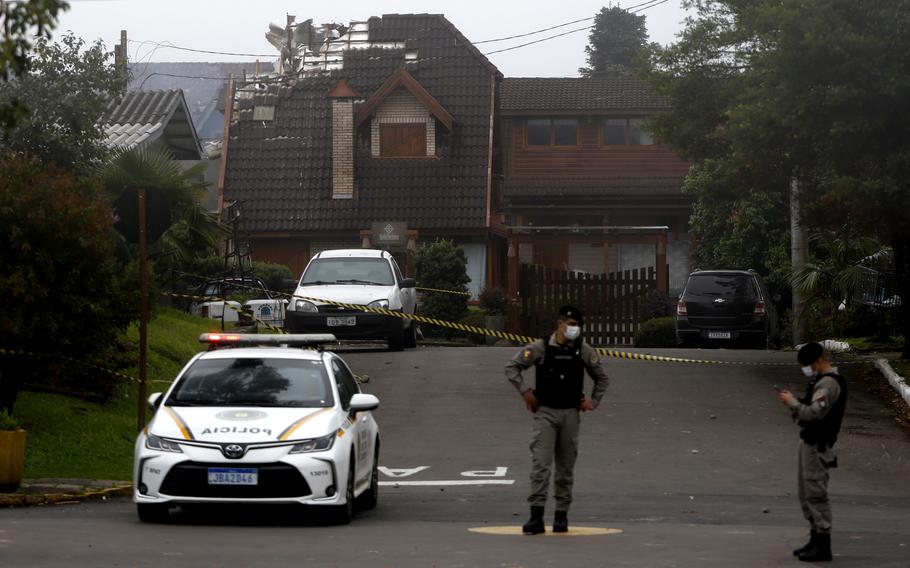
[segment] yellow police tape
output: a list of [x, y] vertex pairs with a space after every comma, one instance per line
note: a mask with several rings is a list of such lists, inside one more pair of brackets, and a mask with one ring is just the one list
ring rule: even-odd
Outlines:
[[[25, 350], [13, 350], [0, 348], [0, 356], [6, 356], [15, 355], [26, 356], [38, 359], [50, 359], [67, 361], [98, 370], [110, 375], [119, 377], [136, 383], [140, 382], [140, 380], [124, 373], [98, 365], [87, 363], [79, 359], [59, 354], [47, 353], [42, 353]], [[170, 380], [146, 380], [150, 383], [168, 383], [173, 382]]]
[[417, 290], [422, 291], [451, 294], [452, 295], [457, 295], [469, 297], [472, 295], [470, 292], [465, 292], [452, 290], [440, 289], [421, 287], [416, 287]]
[[[408, 314], [398, 311], [313, 297], [296, 295], [276, 291], [266, 290], [272, 294], [324, 304], [370, 313], [380, 314], [401, 319], [410, 319], [418, 322], [511, 341], [524, 344], [532, 343], [540, 338], [485, 328], [423, 316], [418, 314]], [[639, 361], [675, 363], [752, 366], [788, 366], [790, 363], [772, 362], [761, 362], [727, 361], [673, 357], [627, 352], [603, 348], [594, 348], [598, 354], [605, 357]], [[182, 272], [180, 273], [199, 279], [211, 280], [210, 277]], [[232, 283], [233, 286], [258, 290], [262, 288]]]

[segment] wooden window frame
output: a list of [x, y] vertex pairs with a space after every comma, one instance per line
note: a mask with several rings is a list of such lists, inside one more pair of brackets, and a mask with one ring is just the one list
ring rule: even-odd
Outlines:
[[[644, 151], [655, 148], [659, 145], [652, 138], [652, 144], [630, 144], [630, 126], [629, 121], [634, 119], [639, 120], [643, 120], [647, 117], [641, 116], [627, 116], [623, 117], [617, 116], [607, 116], [602, 118], [598, 121], [597, 136], [598, 147], [603, 148], [619, 148], [628, 149], [635, 148]], [[604, 143], [604, 133], [605, 121], [620, 119], [625, 121], [625, 144], [608, 144]]]
[[[405, 159], [409, 160], [430, 159], [436, 159], [439, 157], [435, 154], [428, 154], [427, 150], [429, 130], [425, 121], [416, 121], [412, 122], [380, 122], [378, 126], [380, 130], [379, 135], [379, 155], [371, 156], [372, 159], [393, 160], [400, 160]], [[423, 154], [419, 155], [382, 155], [383, 147], [382, 138], [382, 126], [401, 127], [405, 126], [414, 127], [422, 126], [424, 130], [424, 146]]]
[[[535, 151], [543, 151], [547, 152], [569, 150], [577, 150], [581, 148], [581, 135], [582, 121], [576, 117], [535, 117], [524, 119], [522, 125], [523, 131], [522, 142], [524, 150]], [[555, 120], [574, 120], [576, 123], [576, 143], [573, 145], [555, 145], [555, 128], [553, 122]], [[528, 124], [529, 120], [548, 120], [550, 124], [549, 127], [549, 145], [532, 145], [528, 143], [529, 129]]]

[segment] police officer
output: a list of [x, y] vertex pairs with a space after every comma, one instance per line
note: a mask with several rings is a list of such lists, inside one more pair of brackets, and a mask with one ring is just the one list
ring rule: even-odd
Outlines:
[[798, 494], [803, 513], [810, 525], [810, 541], [792, 552], [801, 562], [832, 561], [831, 544], [832, 515], [827, 489], [829, 469], [837, 466], [837, 459], [834, 448], [845, 411], [847, 399], [847, 386], [845, 378], [828, 362], [821, 345], [810, 342], [798, 351], [798, 360], [809, 382], [805, 395], [799, 399], [786, 389], [779, 392], [779, 399], [788, 406], [799, 425], [801, 442], [799, 452]]
[[[549, 488], [551, 465], [556, 458], [554, 486], [556, 505], [553, 532], [568, 532], [567, 514], [572, 500], [573, 470], [578, 451], [579, 411], [594, 411], [610, 382], [595, 350], [581, 339], [582, 314], [576, 307], [565, 306], [560, 309], [555, 333], [528, 345], [515, 356], [506, 367], [506, 376], [523, 397], [527, 409], [533, 413], [533, 432], [530, 446], [532, 457], [530, 507], [532, 516], [523, 527], [524, 534], [539, 534], [545, 532], [543, 516]], [[536, 367], [536, 381], [534, 389], [526, 384], [521, 372], [532, 366]], [[585, 398], [584, 389], [585, 368], [595, 383], [590, 400]]]

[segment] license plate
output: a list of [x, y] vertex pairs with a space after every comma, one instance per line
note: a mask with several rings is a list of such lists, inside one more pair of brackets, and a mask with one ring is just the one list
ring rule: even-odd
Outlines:
[[356, 326], [356, 316], [347, 316], [345, 317], [327, 317], [327, 326], [329, 327], [352, 326]]
[[716, 332], [708, 332], [708, 339], [731, 339], [731, 332], [727, 331], [720, 332], [714, 331]]
[[258, 470], [255, 468], [208, 468], [208, 485], [258, 485]]

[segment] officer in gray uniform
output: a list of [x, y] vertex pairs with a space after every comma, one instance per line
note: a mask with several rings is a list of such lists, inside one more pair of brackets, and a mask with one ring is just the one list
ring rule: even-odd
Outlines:
[[801, 442], [799, 452], [798, 494], [803, 513], [810, 525], [810, 541], [792, 552], [801, 562], [832, 561], [831, 542], [832, 515], [827, 489], [830, 468], [837, 468], [837, 459], [834, 448], [845, 411], [847, 400], [847, 386], [845, 378], [827, 361], [822, 346], [817, 343], [810, 343], [799, 349], [798, 358], [804, 374], [810, 379], [806, 393], [801, 399], [786, 390], [779, 391], [779, 399], [788, 406], [799, 425]]
[[[543, 516], [548, 494], [551, 466], [556, 459], [554, 486], [556, 509], [553, 532], [568, 532], [567, 514], [572, 500], [573, 470], [578, 451], [579, 411], [593, 411], [599, 403], [609, 383], [596, 351], [581, 339], [582, 314], [576, 307], [565, 306], [560, 309], [555, 333], [528, 345], [517, 354], [506, 367], [506, 376], [522, 396], [527, 407], [533, 414], [533, 432], [530, 446], [532, 457], [530, 506], [531, 518], [523, 527], [524, 534], [539, 534], [545, 532]], [[585, 369], [595, 382], [590, 401], [584, 397], [584, 377]], [[526, 384], [521, 371], [536, 366], [536, 381], [534, 389]]]

